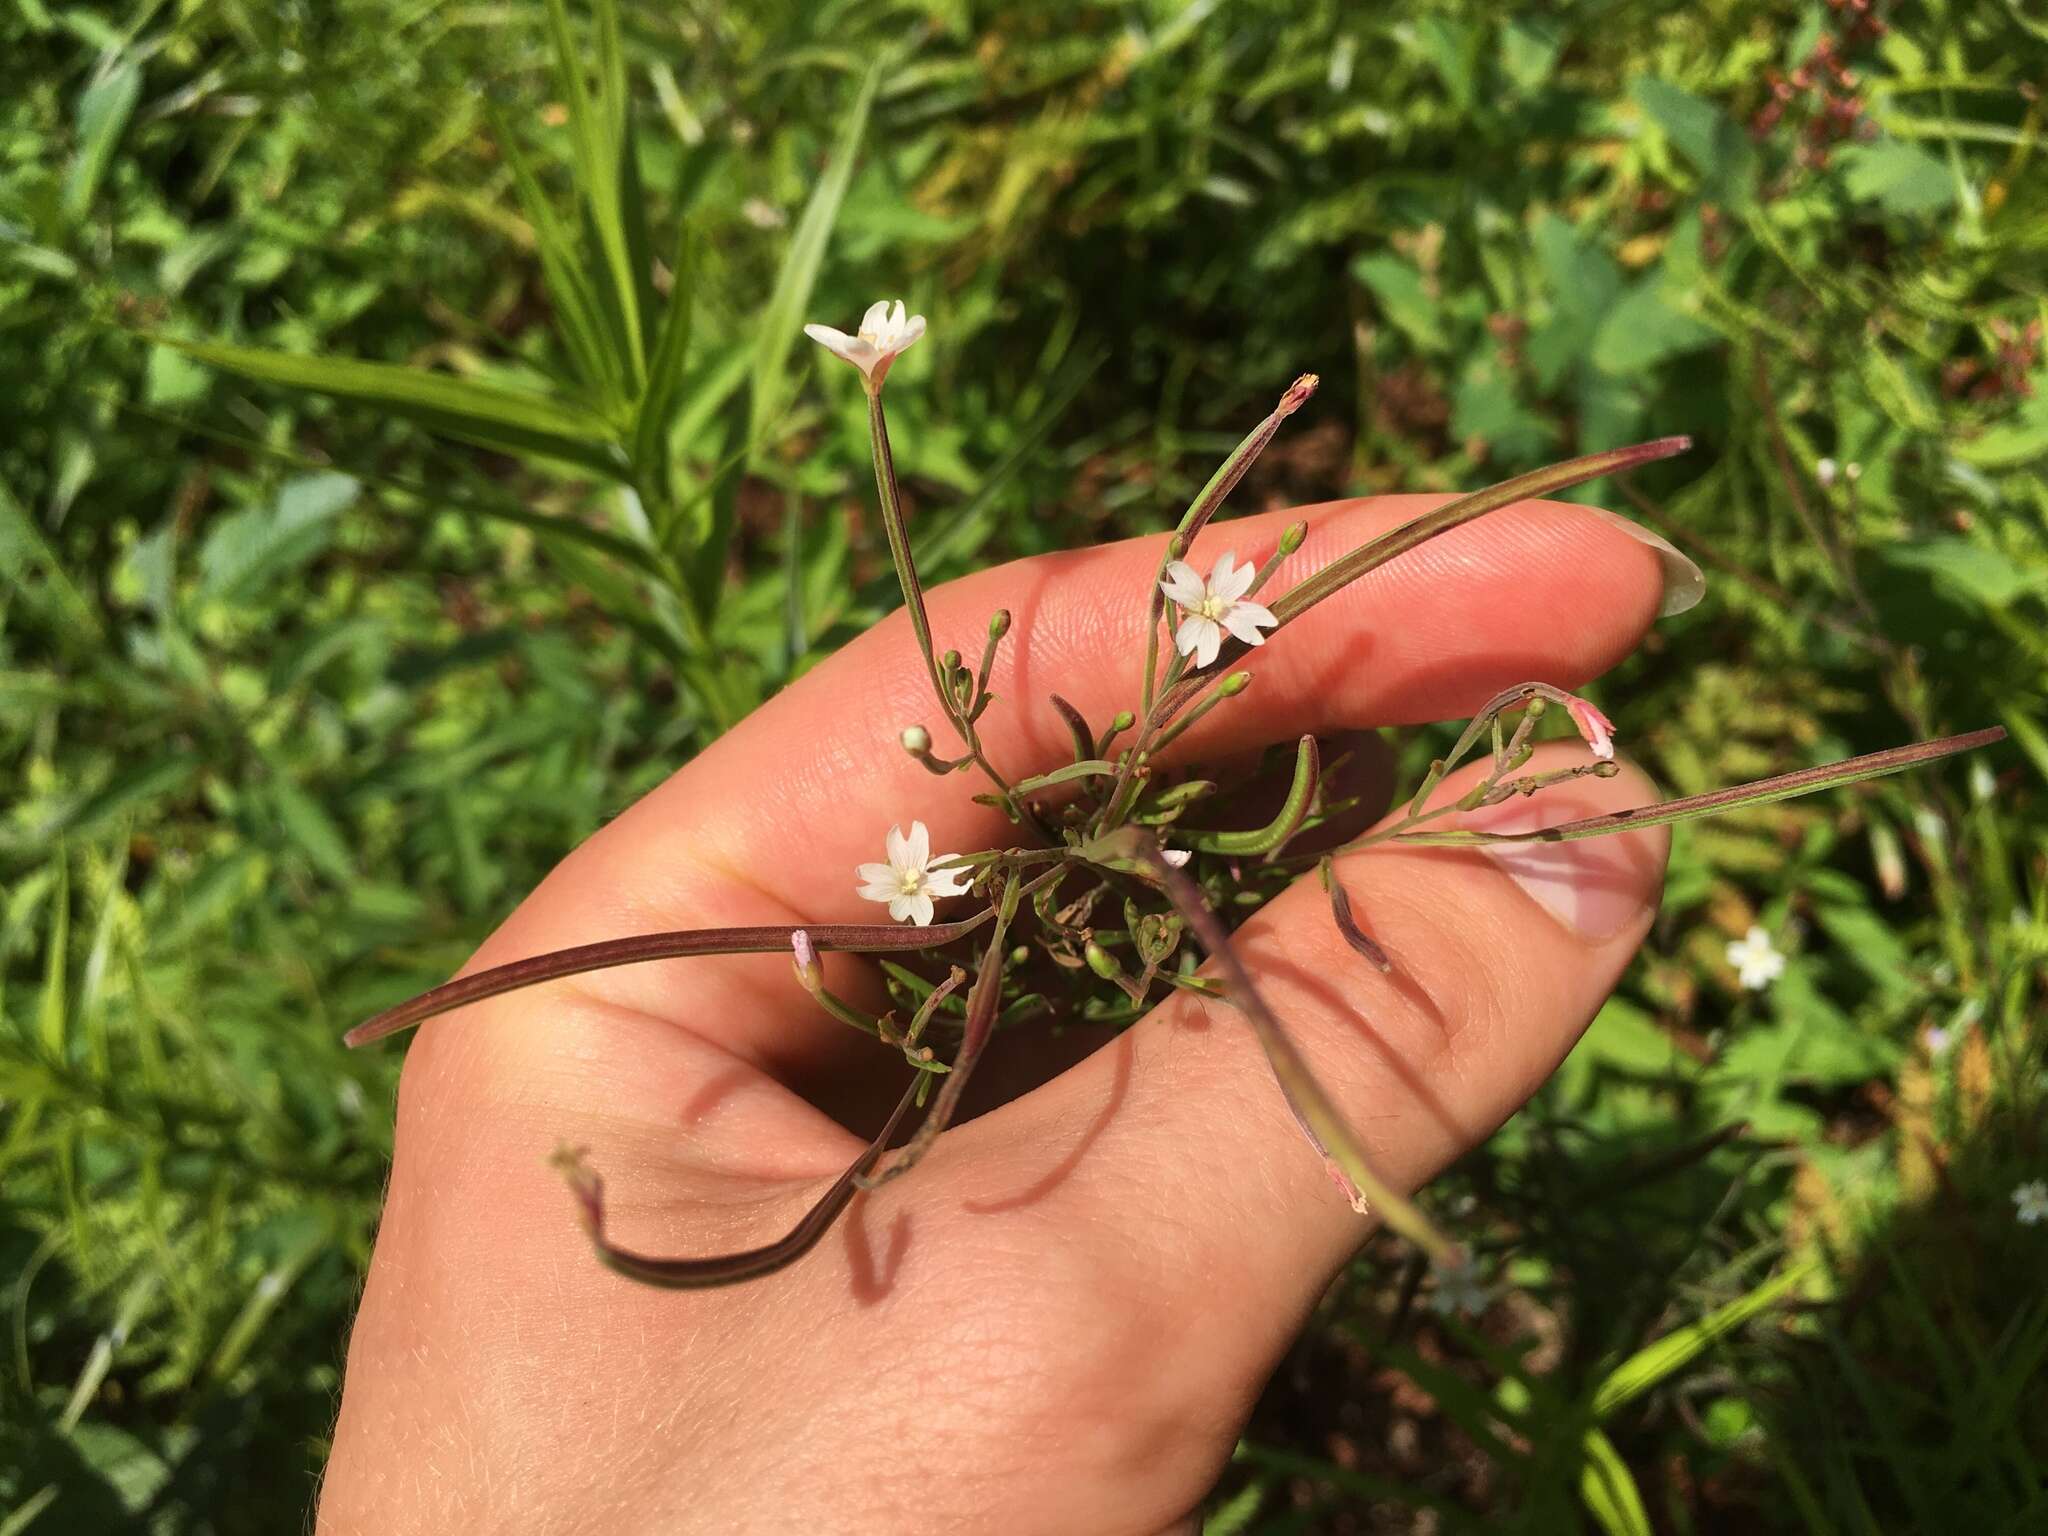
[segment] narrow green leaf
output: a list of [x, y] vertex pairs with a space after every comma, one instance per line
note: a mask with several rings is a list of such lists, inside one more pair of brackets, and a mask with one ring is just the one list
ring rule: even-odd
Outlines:
[[208, 365], [250, 379], [371, 405], [460, 440], [507, 452], [540, 454], [617, 478], [625, 467], [608, 422], [594, 411], [566, 401], [396, 365], [184, 340], [156, 334], [150, 338]]
[[[620, 147], [616, 123], [609, 121], [616, 93], [601, 83], [599, 100], [593, 104], [564, 0], [547, 0], [548, 19], [576, 152], [579, 190], [600, 251], [598, 294], [614, 317], [634, 394], [643, 387], [645, 354], [639, 305], [640, 279], [634, 273], [623, 213], [619, 173]], [[616, 53], [616, 13], [605, 3], [598, 4], [599, 60]]]
[[758, 321], [747, 440], [757, 444], [781, 412], [791, 384], [790, 351], [802, 327], [829, 239], [849, 185], [884, 65], [878, 58], [865, 73], [822, 174], [797, 224], [770, 299]]
[[1716, 1341], [1772, 1306], [1802, 1283], [1815, 1271], [1815, 1263], [1808, 1261], [1794, 1266], [1733, 1302], [1635, 1352], [1606, 1375], [1595, 1392], [1591, 1409], [1596, 1420], [1606, 1420], [1616, 1409], [1676, 1372]]
[[2004, 727], [1990, 728], [1865, 755], [1701, 795], [1606, 814], [1521, 833], [1493, 833], [1464, 829], [1403, 833], [1390, 840], [1399, 843], [1436, 846], [1474, 846], [1503, 842], [1559, 842], [1665, 825], [1782, 800], [1860, 782], [2001, 741], [2007, 736]]
[[1116, 764], [1099, 758], [1072, 763], [1047, 773], [1020, 780], [1013, 787], [1017, 793], [1026, 793], [1039, 789], [1076, 781], [1088, 777], [1115, 777], [1119, 771]]
[[1596, 1428], [1588, 1430], [1584, 1438], [1580, 1490], [1587, 1508], [1607, 1536], [1654, 1536], [1654, 1531], [1637, 1484], [1613, 1443], [1603, 1432]]

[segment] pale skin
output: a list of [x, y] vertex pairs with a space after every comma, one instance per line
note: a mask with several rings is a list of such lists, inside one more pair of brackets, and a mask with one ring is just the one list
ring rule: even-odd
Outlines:
[[[902, 1060], [817, 1010], [781, 955], [684, 959], [598, 973], [497, 999], [428, 1023], [411, 1045], [399, 1093], [396, 1155], [319, 1510], [320, 1532], [850, 1532], [1189, 1532], [1265, 1379], [1366, 1231], [1299, 1134], [1246, 1024], [1225, 1004], [1180, 997], [1070, 1066], [1020, 1031], [997, 1036], [984, 1071], [1013, 1095], [945, 1134], [914, 1173], [861, 1198], [815, 1251], [790, 1269], [734, 1289], [646, 1290], [599, 1267], [547, 1154], [579, 1144], [606, 1178], [614, 1239], [643, 1252], [695, 1257], [780, 1237], [856, 1154], [902, 1088]], [[1517, 853], [1378, 848], [1337, 861], [1357, 915], [1395, 960], [1384, 976], [1344, 945], [1313, 873], [1244, 925], [1239, 947], [1263, 991], [1395, 1184], [1416, 1188], [1499, 1124], [1553, 1071], [1617, 980], [1655, 915], [1666, 835], [1650, 830]], [[682, 927], [882, 920], [855, 892], [854, 866], [880, 858], [886, 828], [923, 818], [937, 850], [978, 850], [1015, 835], [966, 774], [935, 779], [896, 745], [902, 726], [923, 721], [949, 747], [901, 611], [785, 691], [568, 857], [483, 946], [472, 969], [591, 940]], [[1661, 575], [1651, 552], [1577, 508], [1530, 502], [1453, 531], [1326, 601], [1250, 657], [1255, 684], [1176, 744], [1187, 760], [1316, 733], [1462, 717], [1504, 686], [1535, 677], [1573, 688], [1621, 661], [1655, 617]], [[991, 757], [1013, 781], [1068, 760], [1069, 735], [1043, 696], [1057, 690], [1098, 726], [1134, 702], [1156, 538], [1038, 559], [980, 573], [929, 594], [937, 643], [977, 652], [991, 611], [1013, 610], [982, 732]], [[1397, 496], [1259, 516], [1207, 531], [1192, 557], [1202, 569], [1226, 546], [1260, 559], [1298, 515], [1311, 531], [1270, 592], [1442, 499]], [[1626, 765], [1616, 779], [1575, 781], [1535, 803], [1543, 823], [1653, 801], [1647, 779]], [[834, 990], [881, 1007], [869, 962], [835, 954], [823, 962]], [[1584, 759], [1577, 743], [1552, 743], [1537, 770]]]

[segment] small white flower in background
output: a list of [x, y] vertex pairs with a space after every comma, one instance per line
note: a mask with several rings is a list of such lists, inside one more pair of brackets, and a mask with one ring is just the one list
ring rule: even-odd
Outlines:
[[1193, 655], [1197, 667], [1209, 666], [1219, 654], [1225, 630], [1248, 645], [1263, 645], [1262, 628], [1277, 627], [1278, 619], [1264, 606], [1242, 600], [1256, 575], [1255, 565], [1236, 566], [1234, 552], [1226, 551], [1217, 561], [1206, 584], [1191, 565], [1179, 560], [1168, 563], [1161, 590], [1184, 614], [1175, 634], [1175, 646], [1182, 655]]
[[867, 310], [854, 337], [822, 324], [809, 324], [804, 327], [805, 334], [860, 370], [871, 389], [879, 389], [893, 360], [923, 336], [926, 324], [923, 315], [906, 316], [903, 302], [878, 301]]
[[2021, 1224], [2031, 1226], [2048, 1221], [2048, 1181], [2038, 1179], [2016, 1186], [2011, 1195], [2015, 1208], [2016, 1218]]
[[1604, 761], [1612, 761], [1614, 757], [1612, 722], [1595, 705], [1584, 699], [1573, 696], [1566, 705], [1569, 717], [1596, 757]]
[[1191, 850], [1163, 848], [1159, 851], [1161, 859], [1170, 866], [1177, 869], [1185, 867], [1193, 855]]
[[1823, 489], [1830, 488], [1836, 483], [1838, 475], [1838, 466], [1835, 460], [1830, 457], [1824, 457], [1817, 462], [1815, 469], [1815, 478]]
[[861, 897], [888, 904], [890, 918], [899, 921], [909, 920], [919, 926], [930, 926], [934, 916], [934, 899], [967, 893], [973, 875], [969, 869], [933, 870], [928, 829], [922, 821], [913, 821], [907, 837], [899, 827], [892, 827], [885, 838], [886, 863], [865, 863], [857, 867]]
[[1950, 1029], [1939, 1026], [1930, 1026], [1923, 1031], [1922, 1040], [1930, 1056], [1937, 1059], [1945, 1055], [1953, 1046], [1955, 1042], [1954, 1032]]
[[1786, 956], [1775, 948], [1767, 931], [1759, 926], [1752, 926], [1742, 940], [1731, 942], [1727, 948], [1728, 962], [1736, 967], [1741, 985], [1750, 990], [1764, 990], [1781, 976], [1786, 966]]
[[1426, 1303], [1431, 1310], [1442, 1316], [1483, 1314], [1492, 1303], [1493, 1291], [1483, 1280], [1475, 1262], [1467, 1258], [1452, 1264], [1435, 1266], [1433, 1289]]
[[781, 209], [759, 197], [750, 197], [743, 202], [740, 209], [742, 216], [756, 228], [766, 230], [780, 229], [786, 225], [788, 219]]

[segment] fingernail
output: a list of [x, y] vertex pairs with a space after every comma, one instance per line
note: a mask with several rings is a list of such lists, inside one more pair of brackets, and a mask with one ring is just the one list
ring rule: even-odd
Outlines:
[[1658, 556], [1663, 578], [1663, 593], [1658, 616], [1666, 617], [1685, 612], [1698, 604], [1704, 595], [1705, 579], [1699, 566], [1660, 535], [1638, 523], [1604, 508], [1588, 507], [1600, 518], [1649, 548]]
[[[1642, 850], [1628, 838], [1607, 837], [1567, 841], [1485, 844], [1479, 850], [1499, 865], [1515, 884], [1568, 930], [1587, 942], [1602, 942], [1642, 919], [1655, 887]], [[1546, 804], [1520, 798], [1469, 813], [1461, 824], [1474, 830], [1507, 833], [1532, 831], [1596, 813], [1597, 807], [1567, 803], [1564, 796], [1551, 796]]]

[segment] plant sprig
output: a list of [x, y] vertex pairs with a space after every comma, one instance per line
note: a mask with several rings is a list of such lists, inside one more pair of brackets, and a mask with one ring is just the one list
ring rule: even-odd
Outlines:
[[[862, 372], [880, 513], [917, 647], [940, 714], [960, 738], [962, 755], [940, 759], [921, 724], [903, 728], [899, 744], [937, 775], [978, 770], [991, 789], [974, 797], [1001, 810], [1028, 840], [1015, 846], [933, 858], [922, 822], [887, 839], [890, 863], [862, 867], [863, 893], [911, 923], [725, 928], [654, 934], [578, 946], [464, 976], [378, 1015], [348, 1033], [351, 1046], [382, 1038], [449, 1010], [564, 976], [657, 959], [778, 950], [792, 954], [797, 979], [827, 1013], [903, 1055], [913, 1075], [887, 1126], [784, 1239], [722, 1258], [657, 1259], [618, 1248], [605, 1238], [601, 1182], [574, 1152], [560, 1158], [601, 1261], [653, 1286], [694, 1287], [752, 1279], [801, 1258], [857, 1193], [908, 1173], [951, 1122], [974, 1070], [999, 1032], [1048, 1006], [1027, 969], [1069, 979], [1067, 1005], [1079, 1017], [1127, 1024], [1160, 997], [1183, 991], [1228, 1002], [1249, 1020], [1303, 1135], [1360, 1212], [1371, 1211], [1444, 1267], [1463, 1258], [1418, 1205], [1382, 1176], [1237, 956], [1224, 913], [1249, 911], [1312, 867], [1329, 895], [1333, 927], [1363, 962], [1387, 971], [1391, 959], [1357, 922], [1329, 852], [1296, 856], [1289, 848], [1353, 806], [1328, 798], [1329, 777], [1313, 735], [1293, 744], [1280, 807], [1258, 828], [1183, 830], [1183, 819], [1216, 798], [1216, 779], [1186, 776], [1164, 757], [1192, 726], [1246, 691], [1255, 674], [1236, 665], [1318, 604], [1422, 544], [1503, 508], [1679, 454], [1690, 440], [1674, 436], [1575, 458], [1455, 499], [1361, 545], [1298, 581], [1266, 606], [1250, 602], [1305, 540], [1306, 524], [1291, 525], [1262, 560], [1239, 568], [1227, 554], [1205, 582], [1183, 558], [1282, 424], [1310, 399], [1317, 380], [1305, 374], [1222, 464], [1167, 538], [1144, 600], [1148, 619], [1137, 708], [1119, 713], [1098, 737], [1074, 705], [1052, 696], [1073, 751], [1070, 762], [1011, 782], [991, 761], [980, 733], [998, 650], [1012, 629], [1007, 610], [990, 618], [976, 667], [935, 637], [907, 528], [881, 392], [891, 361], [923, 334], [923, 320], [876, 304], [855, 336], [813, 325], [807, 332]], [[1444, 818], [1616, 769], [1610, 721], [1588, 701], [1534, 680], [1489, 699], [1394, 816], [1339, 851], [1569, 840], [1651, 828], [1856, 783], [2000, 741], [1997, 727], [1908, 745], [1715, 791], [1512, 834], [1445, 825]], [[828, 993], [815, 957], [822, 951], [940, 957], [943, 980], [888, 962], [890, 988], [914, 1016], [907, 1030]], [[1537, 722], [1559, 707], [1592, 750], [1592, 761], [1527, 773]], [[886, 1147], [937, 1078], [944, 1082], [904, 1150], [878, 1175]], [[1439, 805], [1435, 791], [1484, 743], [1486, 768], [1462, 794]], [[934, 901], [961, 895], [981, 903], [972, 916], [946, 923], [931, 921]], [[1221, 976], [1201, 975], [1190, 934]], [[926, 1040], [934, 1033], [953, 1042], [946, 1062]], [[1091, 997], [1091, 977], [1115, 990]], [[1162, 669], [1161, 634], [1174, 642]]]

